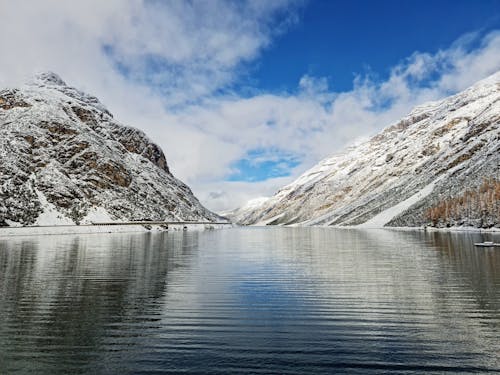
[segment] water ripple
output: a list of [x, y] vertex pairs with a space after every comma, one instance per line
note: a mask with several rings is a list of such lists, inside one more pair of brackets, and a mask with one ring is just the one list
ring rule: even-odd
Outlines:
[[242, 228], [224, 231], [118, 235], [61, 236], [0, 240], [0, 374], [198, 374], [240, 373], [244, 374], [365, 373], [500, 373], [500, 252], [473, 248], [472, 243], [487, 239], [480, 234], [458, 234], [306, 228]]

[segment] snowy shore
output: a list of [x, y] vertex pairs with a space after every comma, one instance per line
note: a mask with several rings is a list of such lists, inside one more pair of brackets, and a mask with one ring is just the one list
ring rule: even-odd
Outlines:
[[[346, 229], [369, 230], [379, 230], [383, 229], [385, 230], [408, 231], [417, 231], [440, 232], [469, 232], [500, 233], [500, 228], [492, 228], [460, 227], [445, 227], [441, 228], [435, 227], [403, 227], [379, 226], [373, 225], [369, 226], [361, 225], [354, 226], [338, 225], [334, 226], [318, 225], [312, 225], [304, 226], [292, 224], [293, 225], [275, 225], [277, 226], [298, 228], [296, 227], [317, 228], [323, 228]], [[250, 226], [254, 227], [258, 227], [269, 226], [264, 224], [259, 223]]]
[[493, 233], [500, 233], [500, 228], [487, 228], [465, 227], [445, 227], [441, 228], [435, 227], [383, 227], [379, 228], [369, 227], [351, 227], [349, 228], [372, 229], [384, 229], [404, 231], [416, 231], [439, 232], [470, 232]]
[[19, 236], [59, 235], [68, 234], [87, 234], [110, 233], [128, 233], [181, 231], [185, 230], [190, 231], [195, 231], [229, 228], [233, 225], [229, 223], [183, 223], [175, 224], [169, 223], [168, 225], [162, 224], [138, 224], [134, 225], [128, 224], [119, 225], [115, 224], [111, 225], [70, 225], [48, 226], [11, 227], [4, 227], [0, 228], [0, 238], [6, 237]]

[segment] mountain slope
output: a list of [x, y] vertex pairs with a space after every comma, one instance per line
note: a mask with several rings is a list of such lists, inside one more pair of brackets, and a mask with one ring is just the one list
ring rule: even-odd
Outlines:
[[[324, 160], [257, 207], [239, 211], [235, 219], [244, 224], [346, 225], [361, 225], [367, 227], [398, 226], [416, 226], [429, 224], [429, 211], [445, 200], [465, 194], [470, 190], [478, 189], [485, 179], [493, 178], [500, 179], [500, 71], [459, 94], [415, 108], [410, 114], [361, 145], [349, 148], [344, 152]], [[450, 222], [432, 223], [442, 225], [500, 226], [500, 215], [479, 213], [479, 217], [459, 217]]]
[[142, 131], [119, 124], [97, 99], [68, 86], [54, 73], [45, 73], [39, 75], [30, 83], [21, 88], [0, 90], [0, 225], [67, 224], [114, 220], [118, 221], [135, 220], [216, 220], [218, 216], [204, 208], [193, 195], [190, 189], [170, 173], [165, 156], [160, 148], [150, 141]]

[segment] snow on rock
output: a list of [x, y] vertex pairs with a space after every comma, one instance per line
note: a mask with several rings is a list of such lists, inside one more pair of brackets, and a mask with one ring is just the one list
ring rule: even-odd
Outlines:
[[56, 225], [85, 223], [90, 221], [181, 220], [217, 221], [219, 217], [202, 206], [185, 184], [175, 178], [170, 172], [163, 151], [140, 130], [120, 124], [97, 98], [69, 86], [57, 75], [49, 72], [39, 74], [30, 82], [22, 87], [0, 90], [0, 226], [15, 225]]
[[421, 190], [403, 201], [391, 207], [390, 207], [363, 223], [358, 225], [357, 227], [364, 228], [379, 228], [383, 227], [396, 217], [424, 198], [431, 194], [433, 190], [435, 185], [438, 181], [442, 179], [441, 175], [437, 180], [430, 183]]
[[103, 223], [116, 222], [117, 220], [110, 215], [104, 207], [92, 207], [84, 218], [82, 219], [81, 224]]
[[42, 209], [42, 211], [37, 218], [34, 224], [38, 226], [46, 226], [67, 225], [71, 225], [75, 223], [59, 211], [55, 205], [47, 201], [45, 195], [37, 189], [35, 190], [37, 197]]
[[[500, 178], [500, 71], [462, 92], [442, 100], [418, 106], [405, 117], [386, 128], [367, 142], [348, 148], [343, 152], [323, 160], [294, 181], [257, 207], [244, 207], [238, 210], [237, 218], [240, 224], [313, 225], [356, 226], [418, 226], [427, 224], [426, 211], [447, 197], [459, 196], [469, 189], [477, 189], [486, 178]], [[498, 219], [486, 220], [489, 224]]]

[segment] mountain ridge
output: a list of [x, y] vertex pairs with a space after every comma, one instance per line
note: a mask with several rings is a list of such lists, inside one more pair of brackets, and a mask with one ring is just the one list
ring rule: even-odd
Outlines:
[[22, 87], [0, 90], [0, 225], [48, 225], [88, 223], [94, 220], [105, 221], [155, 220], [201, 220], [216, 221], [220, 217], [202, 206], [188, 187], [171, 174], [163, 151], [140, 130], [119, 123], [97, 98], [69, 86], [55, 73], [43, 72]]
[[[366, 142], [324, 159], [260, 205], [249, 210], [241, 210], [232, 218], [242, 224], [316, 225], [380, 227], [386, 226], [417, 226], [428, 225], [427, 211], [440, 202], [465, 193], [466, 189], [476, 189], [488, 178], [500, 178], [500, 137], [499, 133], [500, 113], [500, 71], [459, 93], [441, 100], [428, 103], [415, 107], [409, 114], [386, 128]], [[465, 217], [454, 222], [432, 223], [437, 226], [466, 225], [481, 227], [500, 226], [499, 217], [489, 217], [469, 219]], [[387, 214], [393, 208], [392, 216]], [[393, 209], [401, 204], [398, 211]]]

